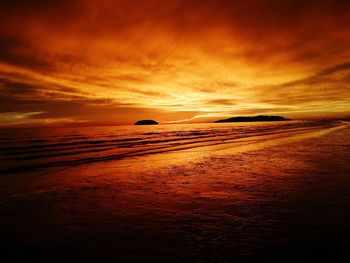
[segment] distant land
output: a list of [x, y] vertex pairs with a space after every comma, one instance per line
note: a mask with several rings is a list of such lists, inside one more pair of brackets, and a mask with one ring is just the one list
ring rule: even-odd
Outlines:
[[137, 121], [134, 125], [158, 125], [159, 123], [153, 120], [141, 120]]
[[242, 117], [242, 116], [219, 120], [215, 121], [215, 123], [220, 123], [237, 122], [256, 122], [275, 121], [285, 121], [292, 120], [279, 116], [272, 116], [258, 115], [260, 116], [256, 116]]

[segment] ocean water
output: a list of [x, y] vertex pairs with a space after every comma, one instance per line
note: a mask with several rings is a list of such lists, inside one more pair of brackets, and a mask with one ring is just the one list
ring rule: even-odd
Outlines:
[[115, 126], [93, 127], [61, 128], [38, 128], [6, 129], [0, 130], [0, 172], [11, 172], [39, 168], [72, 166], [95, 162], [115, 160], [144, 155], [217, 145], [231, 144], [243, 138], [277, 134], [281, 135], [299, 133], [335, 126], [337, 122], [311, 122], [296, 121], [292, 122], [256, 123], [196, 124], [141, 126]]
[[0, 244], [1, 256], [4, 262], [209, 262], [312, 262], [318, 259], [337, 262], [349, 257], [350, 213], [350, 123], [331, 121], [296, 121], [290, 122], [140, 126], [21, 129], [4, 129], [0, 131]]

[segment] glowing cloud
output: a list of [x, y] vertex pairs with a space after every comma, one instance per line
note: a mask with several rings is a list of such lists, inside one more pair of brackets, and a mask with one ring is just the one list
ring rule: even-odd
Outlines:
[[275, 0], [267, 1], [253, 0], [247, 1], [211, 0], [207, 1], [193, 0], [158, 1], [154, 0], [121, 1], [74, 1], [60, 0], [53, 3], [38, 1], [14, 1], [0, 4], [2, 22], [0, 26], [0, 111], [2, 125], [12, 125], [18, 115], [23, 122], [39, 124], [85, 122], [108, 124], [129, 124], [140, 118], [150, 118], [169, 123], [209, 121], [226, 116], [257, 114], [282, 114], [291, 118], [339, 117], [350, 114], [350, 6], [347, 1], [305, 1]]

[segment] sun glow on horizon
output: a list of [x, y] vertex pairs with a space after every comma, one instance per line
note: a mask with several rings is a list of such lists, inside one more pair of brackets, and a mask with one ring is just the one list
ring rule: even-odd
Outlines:
[[0, 122], [2, 126], [39, 124], [48, 125], [55, 123], [128, 124], [145, 117], [155, 119], [162, 123], [199, 122], [237, 115], [278, 114], [291, 118], [343, 117], [350, 114], [350, 90], [349, 86], [350, 66], [350, 9], [341, 2], [315, 1], [305, 4], [301, 1], [261, 1], [255, 0], [234, 2], [225, 0], [203, 2], [198, 0], [187, 1], [179, 0], [168, 2], [152, 0], [140, 0], [136, 3], [125, 1], [77, 1], [73, 3], [60, 0], [51, 4], [29, 1], [22, 7], [9, 3], [2, 3], [0, 10], [3, 21], [0, 27]]

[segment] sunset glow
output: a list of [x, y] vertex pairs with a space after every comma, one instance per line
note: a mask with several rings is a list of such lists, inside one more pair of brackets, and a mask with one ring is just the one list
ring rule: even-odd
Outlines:
[[0, 242], [2, 262], [72, 262], [76, 263], [151, 262], [342, 262], [350, 252], [350, 0], [11, 0], [0, 0]]
[[79, 1], [60, 0], [54, 2], [34, 1], [1, 3], [0, 44], [0, 126], [25, 125], [79, 124], [130, 124], [141, 118], [151, 118], [163, 123], [196, 122], [208, 122], [223, 117], [242, 115], [271, 114], [281, 115], [291, 118], [341, 118], [350, 115], [350, 9], [347, 1], [291, 1], [287, 0], [263, 1], [259, 0], [241, 1], [218, 0], [214, 1], [182, 0], [161, 1], [151, 0], [123, 1], [119, 0]]

